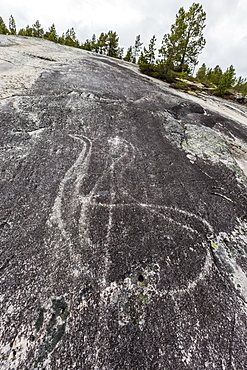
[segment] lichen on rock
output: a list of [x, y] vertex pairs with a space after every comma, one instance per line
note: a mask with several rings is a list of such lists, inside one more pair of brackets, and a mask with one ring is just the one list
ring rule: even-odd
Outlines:
[[243, 170], [246, 159], [246, 106], [239, 112], [235, 106], [226, 106], [219, 100], [201, 95], [196, 97], [171, 89], [164, 83], [140, 74], [136, 66], [123, 61], [38, 39], [0, 34], [1, 55], [0, 60], [1, 87], [0, 104], [0, 185], [1, 189], [0, 206], [1, 289], [0, 294], [0, 361], [3, 369], [191, 369], [246, 369], [246, 196], [246, 177]]

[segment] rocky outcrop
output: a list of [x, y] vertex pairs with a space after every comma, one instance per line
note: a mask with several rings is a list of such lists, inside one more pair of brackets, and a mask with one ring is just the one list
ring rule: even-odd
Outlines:
[[135, 66], [125, 62], [33, 38], [0, 35], [0, 144], [1, 196], [0, 200], [1, 292], [1, 324], [0, 347], [1, 369], [246, 369], [246, 310], [247, 288], [246, 279], [247, 219], [246, 186], [247, 121], [245, 107], [202, 96], [198, 98], [169, 88], [166, 84], [141, 75]]

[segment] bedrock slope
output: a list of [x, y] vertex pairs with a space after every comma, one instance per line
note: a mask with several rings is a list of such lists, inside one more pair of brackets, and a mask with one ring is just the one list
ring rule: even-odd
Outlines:
[[221, 369], [246, 369], [246, 311], [247, 289], [246, 279], [247, 219], [246, 184], [247, 122], [245, 107], [227, 106], [220, 100], [211, 100], [203, 96], [199, 99], [171, 90], [167, 85], [141, 75], [135, 66], [118, 60], [32, 38], [0, 35], [0, 172], [0, 237], [1, 257], [0, 361], [2, 369]]

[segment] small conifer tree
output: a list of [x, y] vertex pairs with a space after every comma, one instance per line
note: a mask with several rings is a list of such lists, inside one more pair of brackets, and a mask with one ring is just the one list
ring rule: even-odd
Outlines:
[[16, 24], [13, 16], [11, 15], [9, 19], [9, 30], [11, 35], [16, 35]]

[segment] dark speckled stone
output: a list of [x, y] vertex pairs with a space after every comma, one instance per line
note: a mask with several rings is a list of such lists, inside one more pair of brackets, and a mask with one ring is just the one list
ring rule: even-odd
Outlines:
[[[246, 178], [234, 159], [237, 150], [243, 161], [247, 140], [243, 112], [241, 122], [209, 110], [184, 95], [140, 74], [136, 67], [125, 62], [35, 39], [1, 35], [0, 39], [5, 61], [1, 71], [3, 88], [0, 103], [0, 276], [1, 280], [0, 303], [0, 369], [77, 369], [124, 370], [247, 369], [246, 336], [246, 223], [247, 219]], [[7, 69], [8, 57], [13, 66]]]

